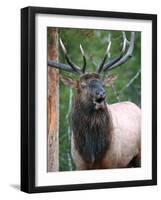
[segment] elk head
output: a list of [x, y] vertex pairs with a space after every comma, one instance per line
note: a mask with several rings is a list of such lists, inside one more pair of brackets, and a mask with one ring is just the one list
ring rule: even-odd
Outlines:
[[83, 59], [83, 67], [81, 68], [74, 64], [70, 59], [67, 53], [67, 51], [61, 39], [60, 40], [60, 44], [64, 54], [66, 60], [68, 64], [64, 64], [55, 62], [50, 60], [48, 60], [48, 65], [51, 67], [57, 68], [63, 70], [73, 73], [79, 74], [80, 76], [79, 80], [73, 80], [70, 78], [65, 77], [61, 77], [61, 79], [64, 83], [66, 85], [73, 88], [76, 88], [81, 100], [87, 103], [87, 99], [89, 101], [90, 105], [94, 105], [93, 106], [96, 110], [105, 108], [105, 97], [106, 99], [105, 90], [105, 86], [110, 86], [116, 78], [116, 76], [112, 76], [101, 78], [101, 72], [107, 73], [106, 72], [119, 66], [126, 62], [132, 55], [133, 50], [134, 48], [135, 32], [131, 32], [131, 34], [130, 41], [127, 40], [125, 32], [122, 32], [122, 37], [123, 41], [122, 42], [121, 51], [119, 56], [110, 60], [107, 63], [106, 61], [108, 57], [110, 50], [111, 44], [111, 40], [109, 40], [106, 51], [102, 60], [99, 66], [97, 66], [96, 71], [95, 73], [87, 73], [85, 72], [86, 68], [86, 57], [83, 49], [81, 45], [80, 44], [80, 49]]
[[88, 73], [80, 76], [79, 80], [72, 80], [71, 78], [65, 77], [61, 77], [61, 79], [66, 86], [77, 89], [77, 93], [79, 96], [80, 101], [81, 101], [87, 105], [92, 105], [93, 103], [93, 107], [97, 110], [101, 108], [103, 109], [105, 105], [105, 100], [106, 96], [105, 91], [105, 87], [111, 85], [113, 82], [117, 77], [116, 76], [112, 76], [103, 78], [101, 78], [99, 74], [95, 73]]

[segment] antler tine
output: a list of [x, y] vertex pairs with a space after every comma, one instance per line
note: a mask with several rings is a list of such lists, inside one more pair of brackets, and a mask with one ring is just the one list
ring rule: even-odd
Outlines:
[[129, 47], [125, 55], [124, 53], [126, 49], [126, 44], [128, 43], [125, 32], [122, 32], [123, 36], [123, 40], [124, 40], [121, 53], [120, 56], [114, 59], [105, 65], [104, 66], [104, 72], [108, 70], [110, 70], [119, 66], [126, 62], [132, 55], [134, 47], [135, 37], [135, 32], [131, 32], [130, 42], [129, 43]]
[[82, 72], [85, 73], [86, 67], [86, 59], [84, 51], [81, 44], [80, 45], [80, 49], [83, 59], [83, 63]]
[[104, 68], [103, 71], [106, 71], [120, 59], [123, 55], [126, 49], [126, 47], [127, 41], [125, 32], [122, 32], [122, 36], [123, 40], [122, 45], [121, 52], [119, 56], [111, 60], [109, 63], [105, 64], [103, 68]]
[[125, 52], [126, 48], [127, 41], [126, 34], [123, 30], [122, 32], [123, 42], [121, 53], [123, 54]]
[[100, 73], [101, 72], [103, 68], [109, 53], [111, 46], [111, 34], [109, 34], [108, 41], [108, 45], [104, 55], [104, 59], [103, 57], [101, 64], [97, 67], [96, 72], [96, 73]]
[[70, 65], [73, 70], [74, 71], [80, 74], [82, 74], [82, 73], [81, 69], [74, 64], [70, 59], [68, 56], [67, 51], [64, 44], [63, 43], [60, 37], [60, 44], [64, 54], [66, 60], [69, 65], [69, 67]]

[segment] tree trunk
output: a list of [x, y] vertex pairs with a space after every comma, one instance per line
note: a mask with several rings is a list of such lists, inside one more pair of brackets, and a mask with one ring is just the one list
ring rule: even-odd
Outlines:
[[[48, 171], [49, 172], [59, 171], [59, 83], [58, 70], [55, 69], [48, 66], [48, 161], [47, 165]], [[57, 30], [54, 28], [48, 28], [48, 59], [56, 61], [58, 58], [58, 41], [57, 43], [58, 35]]]

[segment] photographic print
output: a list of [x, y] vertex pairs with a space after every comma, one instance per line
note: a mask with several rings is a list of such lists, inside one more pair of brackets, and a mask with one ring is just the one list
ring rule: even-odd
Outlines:
[[157, 56], [157, 16], [152, 14], [146, 14], [68, 9], [31, 7], [21, 9], [21, 190], [30, 193], [109, 188], [153, 185], [157, 185]]
[[141, 32], [134, 32], [102, 30], [74, 29], [48, 27], [47, 31], [48, 43], [48, 124], [48, 171], [68, 171], [77, 170], [106, 169], [136, 167], [141, 167], [141, 62], [140, 58]]

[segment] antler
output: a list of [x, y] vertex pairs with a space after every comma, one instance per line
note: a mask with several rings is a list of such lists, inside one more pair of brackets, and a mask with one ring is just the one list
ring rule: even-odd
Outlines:
[[96, 72], [96, 73], [100, 73], [101, 72], [103, 68], [109, 53], [111, 46], [111, 34], [109, 34], [108, 41], [109, 39], [108, 44], [107, 49], [106, 49], [104, 57], [101, 62], [101, 64], [97, 67]]
[[82, 72], [85, 73], [86, 65], [86, 59], [84, 51], [81, 44], [80, 45], [80, 49], [83, 59], [83, 63]]
[[63, 70], [74, 73], [82, 74], [85, 73], [86, 64], [86, 60], [85, 56], [84, 51], [81, 45], [80, 44], [80, 48], [83, 58], [83, 60], [84, 64], [82, 69], [81, 69], [72, 62], [69, 57], [67, 53], [67, 51], [64, 44], [63, 43], [60, 37], [60, 44], [66, 60], [68, 64], [68, 65], [66, 64], [54, 62], [55, 61], [48, 60], [48, 64], [51, 68], [52, 67]]
[[[135, 37], [135, 32], [131, 32], [131, 34], [130, 41], [127, 40], [125, 32], [122, 32], [122, 36], [123, 40], [120, 54], [118, 57], [114, 58], [108, 62], [106, 63], [105, 63], [110, 54], [111, 43], [111, 34], [109, 34], [108, 41], [108, 45], [103, 58], [99, 66], [97, 67], [96, 72], [97, 73], [101, 73], [101, 71], [103, 71], [105, 72], [115, 68], [121, 65], [127, 61], [132, 55], [134, 47]], [[70, 72], [75, 73], [81, 74], [81, 75], [85, 73], [86, 65], [86, 59], [84, 51], [81, 44], [80, 45], [80, 49], [83, 59], [83, 65], [82, 69], [73, 63], [70, 59], [67, 53], [65, 46], [60, 37], [60, 44], [66, 60], [68, 64], [59, 63], [49, 60], [48, 61], [48, 65], [52, 67]], [[129, 46], [127, 50], [127, 45]]]
[[[122, 36], [123, 40], [122, 45], [121, 52], [119, 56], [113, 59], [105, 64], [105, 62], [108, 56], [109, 50], [110, 52], [111, 41], [109, 41], [108, 46], [103, 59], [102, 60], [101, 65], [97, 68], [96, 73], [100, 73], [103, 70], [105, 72], [115, 68], [121, 65], [127, 61], [132, 55], [134, 47], [135, 37], [135, 32], [131, 32], [130, 42], [128, 42], [127, 38], [126, 37], [126, 33], [124, 32], [122, 32]], [[129, 43], [129, 47], [127, 51], [126, 50], [126, 49], [128, 43]], [[126, 52], [125, 54], [125, 50]]]

